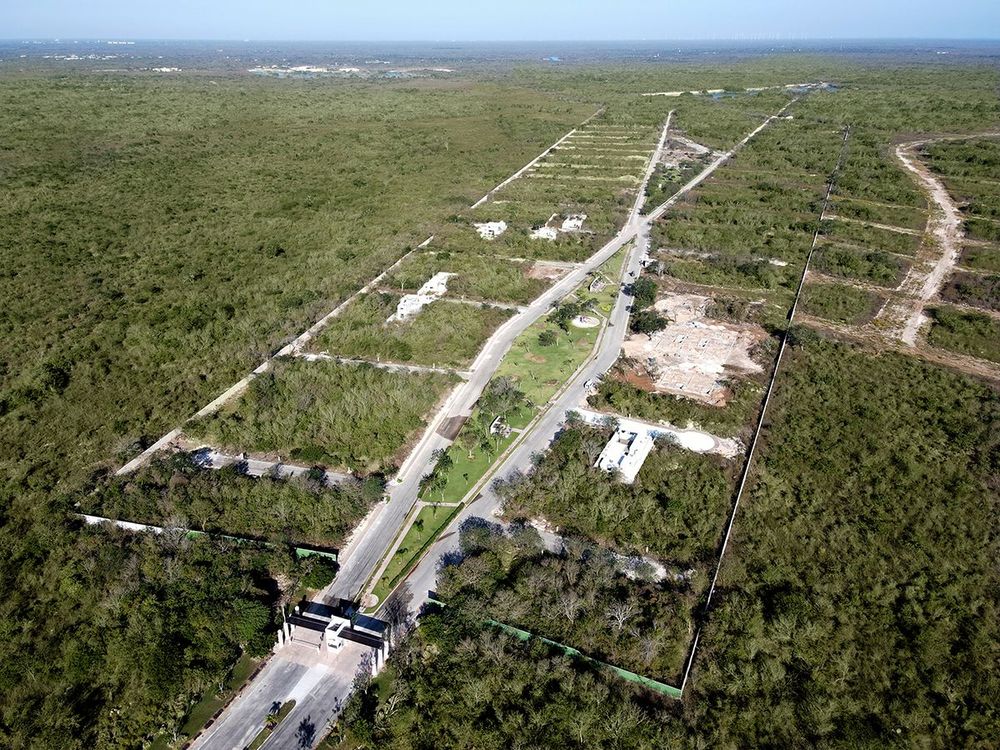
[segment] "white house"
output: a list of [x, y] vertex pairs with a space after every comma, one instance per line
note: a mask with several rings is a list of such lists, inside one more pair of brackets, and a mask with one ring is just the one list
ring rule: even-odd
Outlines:
[[623, 427], [619, 427], [599, 456], [595, 466], [606, 472], [620, 472], [623, 481], [630, 484], [634, 481], [646, 458], [654, 446], [653, 436], [646, 430], [634, 431]]
[[492, 240], [504, 233], [507, 229], [506, 221], [502, 221], [475, 223], [474, 225], [478, 233], [483, 239]]

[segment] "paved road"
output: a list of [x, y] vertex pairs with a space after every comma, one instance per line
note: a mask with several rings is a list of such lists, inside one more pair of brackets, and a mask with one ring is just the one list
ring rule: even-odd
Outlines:
[[[685, 194], [709, 177], [713, 172], [768, 125], [782, 115], [789, 104], [776, 115], [768, 118], [731, 150], [719, 156], [667, 201], [643, 218], [639, 216], [643, 198], [640, 193], [626, 226], [610, 246], [622, 247], [634, 237], [636, 241], [626, 258], [624, 266], [624, 283], [621, 287], [607, 326], [598, 342], [596, 352], [568, 384], [527, 435], [496, 471], [496, 476], [505, 477], [517, 471], [526, 472], [532, 467], [532, 456], [546, 450], [565, 421], [567, 412], [585, 404], [590, 382], [604, 375], [618, 359], [627, 331], [629, 314], [633, 300], [628, 283], [638, 277], [649, 246], [649, 231], [654, 222]], [[458, 551], [458, 530], [467, 519], [475, 517], [496, 521], [500, 500], [491, 486], [487, 486], [477, 499], [460, 512], [406, 579], [412, 595], [411, 608], [415, 614], [426, 600], [428, 591], [435, 589], [438, 565], [443, 556]]]
[[[440, 448], [446, 448], [451, 442], [436, 432], [444, 418], [435, 420], [434, 431], [429, 431], [414, 450], [389, 489], [389, 502], [378, 523], [344, 564], [327, 595], [331, 597], [354, 598], [378, 563], [385, 550], [390, 544], [416, 499], [421, 477], [432, 468], [431, 453]], [[547, 313], [552, 306], [583, 283], [590, 272], [605, 262], [629, 242], [637, 232], [631, 221], [618, 235], [582, 265], [565, 276], [519, 314], [512, 317], [498, 329], [485, 345], [471, 368], [471, 377], [458, 386], [448, 404], [448, 408], [439, 412], [439, 416], [468, 415], [515, 339], [533, 323]]]
[[[437, 432], [448, 416], [468, 415], [515, 339], [557, 302], [581, 285], [590, 273], [635, 239], [624, 265], [625, 281], [637, 278], [649, 243], [648, 229], [676, 200], [699, 184], [738, 149], [776, 118], [770, 117], [731, 151], [719, 157], [668, 201], [644, 218], [639, 216], [643, 192], [641, 187], [629, 219], [620, 232], [593, 256], [568, 273], [528, 307], [504, 323], [487, 342], [470, 369], [470, 379], [458, 384], [398, 473], [388, 493], [388, 499], [361, 537], [353, 541], [341, 556], [341, 568], [333, 584], [323, 593], [326, 600], [355, 598], [389, 546], [416, 500], [421, 476], [430, 469], [432, 452], [451, 443]], [[530, 465], [531, 454], [545, 450], [563, 420], [566, 410], [578, 406], [586, 397], [586, 381], [607, 371], [617, 359], [626, 331], [631, 297], [625, 284], [620, 291], [597, 352], [501, 467], [501, 473]], [[408, 580], [417, 604], [435, 584], [438, 562], [444, 553], [457, 547], [457, 530], [463, 520], [472, 516], [491, 518], [498, 504], [494, 492], [487, 490], [480, 499], [466, 507], [420, 562]], [[240, 723], [256, 721], [262, 700], [238, 699], [231, 708], [234, 738]], [[261, 692], [265, 700], [283, 692], [295, 676], [267, 678], [271, 683], [269, 692]], [[320, 684], [331, 683], [330, 695], [322, 688], [327, 704], [320, 706], [331, 713], [337, 709], [338, 680], [324, 680]], [[266, 747], [295, 747], [294, 737], [274, 737]], [[221, 742], [211, 748], [239, 748], [242, 744]], [[669, 125], [669, 118], [656, 153], [660, 153]], [[652, 158], [647, 168], [644, 185], [656, 162]], [[251, 691], [259, 690], [257, 677]], [[300, 713], [298, 706], [289, 719]]]
[[[432, 455], [435, 450], [445, 448], [452, 442], [435, 431], [445, 416], [468, 415], [516, 338], [549, 311], [552, 306], [584, 283], [590, 273], [604, 263], [640, 234], [637, 244], [645, 252], [650, 221], [639, 216], [644, 189], [662, 148], [669, 123], [669, 117], [659, 143], [650, 161], [629, 220], [615, 237], [583, 263], [574, 268], [522, 311], [505, 322], [486, 343], [471, 367], [471, 377], [457, 387], [445, 409], [440, 411], [436, 422], [413, 451], [390, 487], [388, 505], [370, 531], [346, 559], [341, 560], [341, 569], [325, 596], [328, 601], [339, 598], [355, 599], [389, 547], [417, 498], [420, 479], [433, 467]], [[627, 324], [627, 310], [616, 304], [611, 317], [619, 343], [609, 351], [602, 350], [602, 361], [605, 372], [617, 357]], [[634, 277], [640, 271], [639, 253], [632, 252], [627, 262], [627, 272]], [[532, 435], [527, 442], [538, 446], [540, 440]]]
[[[231, 704], [219, 719], [191, 745], [192, 750], [240, 750], [248, 745], [264, 726], [267, 716], [276, 706], [294, 698], [296, 705], [264, 744], [263, 748], [311, 748], [322, 736], [332, 717], [348, 696], [356, 672], [365, 654], [372, 649], [349, 641], [329, 664], [309, 664], [307, 658], [297, 659], [289, 653], [290, 646], [272, 658], [242, 696]], [[300, 736], [312, 736], [312, 742], [300, 742]]]

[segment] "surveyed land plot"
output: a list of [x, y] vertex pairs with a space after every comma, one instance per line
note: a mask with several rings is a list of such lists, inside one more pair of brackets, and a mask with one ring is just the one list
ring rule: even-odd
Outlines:
[[498, 326], [510, 317], [512, 310], [483, 304], [465, 304], [458, 301], [440, 298], [431, 300], [404, 319], [394, 319], [404, 295], [385, 292], [372, 292], [361, 297], [351, 305], [311, 342], [310, 351], [351, 358], [436, 366], [463, 367], [471, 363], [484, 343]]
[[470, 215], [473, 222], [503, 222], [506, 230], [492, 242], [507, 257], [536, 258], [569, 261], [583, 260], [608, 241], [625, 222], [645, 167], [659, 137], [659, 120], [651, 118], [649, 122], [629, 125], [608, 125], [606, 114], [569, 134], [522, 174], [495, 192], [489, 201], [475, 207]]
[[394, 272], [385, 279], [382, 287], [403, 292], [416, 291], [436, 273], [451, 273], [443, 299], [456, 298], [513, 304], [527, 304], [545, 290], [565, 269], [548, 267], [533, 261], [519, 261], [474, 251], [478, 238], [467, 237], [468, 244], [453, 243], [445, 236], [436, 238], [425, 251], [412, 255]]
[[426, 424], [429, 415], [459, 378], [441, 373], [403, 373], [362, 365], [283, 358], [267, 373], [252, 380], [245, 394], [213, 415], [189, 424], [185, 430], [191, 437], [238, 452], [252, 451], [364, 474], [380, 471], [391, 472], [404, 458], [413, 439]]

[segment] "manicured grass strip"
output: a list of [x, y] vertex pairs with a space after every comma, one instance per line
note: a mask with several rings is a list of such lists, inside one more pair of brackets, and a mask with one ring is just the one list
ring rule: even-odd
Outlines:
[[[593, 350], [600, 328], [581, 329], [573, 328], [567, 334], [543, 318], [527, 330], [517, 339], [505, 358], [497, 374], [514, 378], [532, 406], [519, 409], [507, 416], [506, 423], [517, 428], [525, 427]], [[477, 445], [471, 452], [458, 442], [449, 449], [452, 464], [443, 490], [423, 499], [459, 503], [485, 474], [517, 436], [513, 434], [505, 438], [494, 438], [494, 449], [488, 452]], [[618, 291], [624, 253], [619, 253], [600, 268], [608, 285], [595, 294], [584, 293], [595, 300], [596, 311], [603, 315], [609, 314]], [[555, 343], [545, 346], [539, 344], [539, 335], [547, 330], [555, 334]], [[479, 412], [475, 412], [463, 427], [464, 431], [478, 428]]]
[[[448, 452], [453, 464], [447, 471], [446, 482], [440, 491], [424, 492], [423, 499], [427, 501], [455, 503], [460, 502], [485, 474], [497, 459], [517, 437], [517, 432], [505, 437], [499, 435], [489, 436], [493, 446], [488, 452], [480, 445], [476, 445], [471, 452], [459, 442], [449, 447]], [[534, 409], [521, 408], [509, 415], [507, 420], [509, 424], [528, 424], [536, 412]], [[463, 431], [474, 429], [484, 429], [475, 422], [480, 419], [481, 413], [476, 409], [463, 427]]]
[[293, 699], [284, 703], [277, 714], [272, 717], [269, 715], [267, 726], [263, 729], [258, 734], [248, 747], [248, 750], [258, 750], [271, 735], [277, 726], [290, 712], [294, 707], [296, 702]]
[[408, 530], [375, 587], [373, 592], [381, 604], [395, 586], [407, 575], [416, 561], [457, 513], [461, 507], [435, 506], [425, 506], [419, 510], [415, 521]]
[[244, 685], [260, 663], [260, 659], [256, 659], [244, 653], [233, 667], [231, 675], [225, 684], [224, 690], [218, 693], [208, 693], [193, 707], [182, 729], [182, 734], [192, 737], [212, 718], [225, 706], [232, 696], [236, 694]]
[[[578, 328], [571, 326], [568, 332], [562, 331], [546, 317], [536, 322], [517, 338], [498, 370], [497, 375], [512, 377], [532, 404], [540, 408], [552, 397], [592, 351], [601, 330], [600, 326], [589, 328]], [[621, 271], [626, 252], [620, 251], [598, 270], [608, 283], [600, 292], [591, 294], [585, 286], [576, 292], [578, 296], [596, 299], [595, 312], [601, 315], [609, 315], [619, 290]], [[543, 344], [539, 336], [548, 330], [554, 335], [554, 343]], [[512, 419], [509, 424], [523, 426]], [[528, 415], [525, 425], [533, 415]]]

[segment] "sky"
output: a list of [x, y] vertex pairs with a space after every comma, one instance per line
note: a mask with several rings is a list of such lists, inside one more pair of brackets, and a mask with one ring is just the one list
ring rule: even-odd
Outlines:
[[616, 40], [879, 38], [1000, 38], [1000, 0], [841, 0], [837, 2], [808, 2], [804, 0], [494, 0], [289, 0], [159, 0], [0, 0], [0, 38], [214, 39], [358, 41], [419, 40], [443, 41]]

